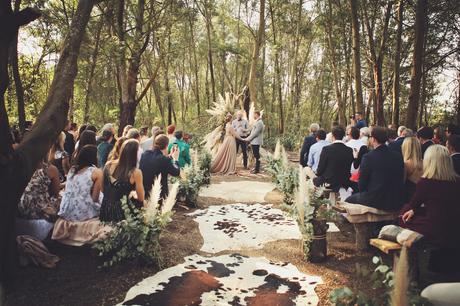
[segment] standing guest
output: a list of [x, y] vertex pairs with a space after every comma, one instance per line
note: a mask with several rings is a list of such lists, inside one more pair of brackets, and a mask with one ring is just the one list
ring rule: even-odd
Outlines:
[[387, 129], [382, 127], [373, 127], [371, 131], [370, 142], [373, 150], [363, 156], [360, 167], [359, 188], [359, 192], [352, 195], [346, 199], [346, 202], [360, 204], [382, 210], [389, 211], [396, 211], [400, 209], [403, 203], [404, 162], [402, 158], [398, 153], [390, 151], [385, 144], [388, 139]]
[[52, 164], [56, 166], [59, 171], [59, 175], [61, 183], [66, 181], [66, 176], [70, 168], [70, 160], [69, 155], [64, 149], [64, 145], [66, 136], [64, 132], [61, 132], [56, 141], [51, 148], [48, 155], [48, 161]]
[[360, 139], [364, 142], [362, 143], [368, 144], [369, 140], [370, 132], [370, 128], [368, 127], [364, 127], [360, 129]]
[[320, 155], [319, 164], [317, 170], [317, 177], [312, 180], [315, 186], [329, 185], [332, 190], [337, 191], [342, 187], [346, 188], [349, 187], [350, 168], [353, 161], [353, 150], [343, 143], [343, 139], [345, 135], [345, 130], [339, 126], [332, 129], [332, 136], [333, 142], [331, 145], [323, 147], [322, 151]]
[[108, 157], [114, 146], [112, 143], [114, 136], [112, 132], [113, 131], [106, 129], [108, 130], [104, 130], [101, 139], [102, 142], [97, 146], [98, 164], [99, 168], [104, 168], [105, 165], [108, 159]]
[[448, 137], [446, 145], [452, 159], [454, 168], [457, 174], [460, 175], [460, 136], [453, 134]]
[[118, 160], [121, 152], [121, 148], [123, 144], [127, 139], [128, 138], [121, 136], [123, 137], [118, 138], [113, 149], [112, 150], [109, 154], [107, 162], [110, 161]]
[[453, 167], [452, 161], [446, 148], [440, 145], [432, 145], [427, 150], [423, 162], [423, 173], [422, 177], [417, 184], [415, 193], [410, 202], [403, 208], [402, 221], [400, 225], [424, 235], [427, 242], [435, 245], [439, 247], [454, 248], [458, 249], [460, 244], [458, 232], [458, 217], [460, 214], [460, 207], [459, 203], [460, 195], [460, 180]]
[[157, 135], [159, 135], [158, 132], [159, 132], [163, 133], [161, 127], [157, 126], [153, 126], [151, 130], [151, 135], [153, 135], [149, 138], [148, 138], [142, 142], [141, 143], [141, 147], [144, 152], [148, 150], [151, 150], [153, 147], [154, 140]]
[[[326, 137], [326, 141], [328, 141], [330, 143], [334, 142], [333, 141], [332, 136], [332, 132], [329, 132]], [[333, 121], [331, 127], [331, 131], [336, 127], [340, 126], [338, 122], [337, 121]]]
[[142, 172], [136, 167], [137, 159], [137, 154], [139, 147], [139, 142], [133, 139], [128, 139], [123, 143], [119, 159], [108, 162], [104, 168], [103, 179], [103, 187], [102, 189], [104, 196], [101, 207], [100, 216], [100, 221], [111, 222], [117, 222], [125, 219], [124, 211], [121, 202], [122, 198], [126, 198], [128, 202], [128, 207], [133, 205], [140, 209], [144, 200], [144, 192]]
[[[238, 111], [236, 115], [236, 119], [232, 122], [233, 129], [235, 130], [236, 134], [242, 138], [248, 137], [248, 133], [249, 125], [247, 120], [243, 118], [243, 113], [240, 109], [240, 111]], [[235, 138], [236, 144], [236, 151], [237, 155], [240, 147], [243, 155], [243, 163], [244, 169], [247, 169], [248, 165], [247, 143], [246, 142], [239, 139], [240, 138]]]
[[78, 134], [77, 123], [73, 122], [70, 125], [69, 133], [73, 135], [74, 137], [74, 141], [76, 141]]
[[170, 175], [176, 177], [180, 175], [180, 169], [178, 160], [179, 158], [179, 150], [175, 147], [173, 147], [171, 153], [168, 155], [169, 138], [165, 135], [158, 135], [155, 139], [153, 150], [148, 150], [143, 153], [140, 163], [140, 168], [143, 174], [143, 184], [147, 199], [149, 196], [154, 182], [158, 175], [161, 175], [161, 191], [160, 198], [164, 199], [169, 195], [168, 182], [168, 176]]
[[173, 142], [175, 130], [176, 130], [176, 126], [174, 125], [169, 125], [167, 128], [167, 137], [168, 137], [170, 142]]
[[319, 129], [319, 124], [313, 122], [310, 126], [309, 130], [310, 134], [304, 138], [303, 144], [300, 152], [299, 163], [303, 166], [301, 167], [306, 167], [308, 163], [309, 156], [309, 152], [312, 145], [316, 144], [316, 134]]
[[115, 137], [115, 129], [113, 124], [111, 123], [106, 123], [103, 127], [101, 132], [101, 136], [97, 137], [96, 138], [96, 144], [97, 146], [104, 141], [105, 141], [103, 135], [105, 130], [106, 131], [110, 131], [113, 136], [111, 143], [113, 145], [115, 145], [116, 140]]
[[311, 147], [309, 151], [307, 166], [315, 173], [317, 172], [318, 164], [319, 166], [320, 157], [322, 150], [325, 146], [329, 145], [330, 143], [325, 140], [326, 138], [326, 131], [323, 129], [319, 129], [316, 133], [316, 143], [314, 143]]
[[143, 126], [139, 129], [140, 137], [140, 143], [142, 143], [146, 140], [148, 139], [148, 128], [147, 126]]
[[77, 143], [76, 148], [72, 157], [72, 159], [76, 158], [77, 154], [78, 155], [80, 148], [81, 148], [86, 145], [96, 145], [96, 133], [90, 130], [85, 130], [81, 135], [80, 139]]
[[176, 131], [174, 136], [175, 140], [174, 142], [169, 144], [168, 148], [168, 152], [171, 152], [173, 147], [176, 146], [179, 151], [179, 156], [178, 160], [179, 166], [182, 170], [186, 165], [190, 165], [191, 163], [190, 150], [190, 145], [186, 143], [183, 139], [183, 132], [181, 131]]
[[260, 148], [263, 144], [263, 134], [265, 126], [262, 120], [260, 111], [254, 111], [254, 118], [255, 122], [250, 134], [245, 140], [246, 142], [251, 144], [253, 155], [256, 161], [255, 164], [255, 168], [250, 172], [257, 175], [260, 171]]
[[453, 134], [455, 135], [459, 135], [460, 134], [459, 127], [457, 125], [453, 124], [449, 124], [446, 129], [445, 132], [446, 137], [448, 137]]
[[[126, 137], [129, 139], [134, 139], [140, 143], [140, 134], [138, 130], [134, 128], [131, 128], [127, 133]], [[139, 165], [139, 162], [141, 158], [143, 151], [139, 144], [137, 156], [137, 165]]]
[[184, 133], [183, 138], [184, 142], [190, 145], [190, 142], [192, 139], [193, 138], [191, 134], [187, 133]]
[[122, 135], [122, 136], [127, 137], [128, 131], [134, 127], [131, 125], [126, 125], [123, 130]]
[[392, 142], [389, 143], [388, 146], [391, 151], [397, 152], [402, 154], [402, 145], [406, 136], [407, 128], [404, 126], [399, 126], [397, 133], [398, 137]]
[[357, 112], [355, 115], [356, 123], [355, 127], [359, 129], [364, 128], [362, 127], [367, 127], [367, 124], [363, 116], [362, 112]]
[[75, 149], [75, 140], [74, 135], [70, 132], [71, 130], [71, 124], [70, 121], [64, 129], [65, 136], [64, 149], [69, 155], [71, 157]]
[[402, 153], [404, 162], [405, 182], [405, 203], [407, 203], [411, 198], [415, 191], [415, 187], [422, 175], [423, 169], [423, 162], [420, 143], [415, 137], [406, 137], [402, 145]]
[[432, 140], [434, 133], [433, 129], [430, 127], [424, 126], [426, 127], [421, 127], [417, 132], [417, 137], [419, 140], [421, 144], [422, 155], [423, 157], [425, 152], [428, 148], [428, 147], [434, 144]]
[[434, 136], [432, 140], [434, 144], [443, 144], [442, 133], [441, 126], [440, 128], [439, 126], [434, 129]]
[[93, 242], [104, 235], [103, 228], [98, 219], [92, 219], [99, 217], [102, 198], [101, 187], [102, 189], [103, 174], [102, 170], [97, 168], [97, 148], [93, 145], [85, 145], [80, 151], [73, 166], [69, 172], [68, 179], [58, 214], [60, 218], [56, 222], [53, 232], [52, 239], [65, 244], [76, 245], [81, 245]]

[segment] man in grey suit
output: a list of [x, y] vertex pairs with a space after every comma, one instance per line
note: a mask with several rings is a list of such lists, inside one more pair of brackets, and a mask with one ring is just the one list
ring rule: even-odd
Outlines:
[[[248, 136], [248, 131], [249, 125], [247, 120], [243, 118], [243, 112], [238, 110], [237, 115], [235, 120], [233, 120], [232, 125], [238, 135], [243, 138]], [[240, 146], [243, 154], [243, 161], [244, 169], [247, 169], [248, 160], [247, 149], [247, 144], [244, 140], [236, 139], [237, 154]]]
[[250, 172], [255, 174], [260, 172], [260, 146], [263, 145], [263, 132], [265, 127], [263, 121], [262, 122], [260, 111], [255, 111], [254, 114], [254, 118], [256, 122], [252, 128], [250, 135], [244, 140], [252, 145], [251, 146], [256, 162], [255, 168]]

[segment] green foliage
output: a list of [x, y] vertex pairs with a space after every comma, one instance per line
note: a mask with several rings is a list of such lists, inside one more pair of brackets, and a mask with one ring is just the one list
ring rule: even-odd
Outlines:
[[193, 161], [192, 165], [186, 166], [182, 171], [181, 177], [179, 180], [179, 185], [178, 200], [185, 203], [188, 207], [197, 207], [197, 199], [199, 192], [201, 188], [210, 184], [211, 174], [210, 175], [211, 161], [212, 157], [208, 152], [204, 151], [200, 154], [198, 161]]
[[[372, 273], [368, 273], [366, 269], [358, 268], [358, 277], [369, 278], [369, 280], [373, 285], [373, 289], [378, 290], [383, 292], [383, 294], [376, 294], [374, 298], [369, 297], [361, 292], [355, 292], [347, 287], [339, 288], [332, 291], [329, 296], [329, 299], [334, 305], [341, 306], [366, 305], [371, 306], [391, 306], [391, 293], [394, 287], [394, 273], [390, 267], [384, 263], [382, 259], [378, 257], [373, 257], [372, 261], [375, 267]], [[420, 297], [420, 293], [413, 282], [408, 289], [409, 305], [431, 305], [427, 300]]]
[[121, 199], [122, 207], [124, 211], [125, 220], [115, 223], [111, 223], [113, 230], [109, 233], [105, 239], [97, 241], [93, 247], [98, 251], [99, 255], [107, 258], [103, 265], [106, 267], [115, 265], [129, 259], [140, 259], [150, 263], [155, 263], [161, 267], [161, 259], [159, 253], [159, 238], [160, 234], [166, 225], [167, 221], [170, 217], [170, 213], [164, 214], [158, 214], [153, 220], [147, 221], [143, 216], [142, 210], [137, 209], [128, 203], [126, 199]]
[[271, 175], [273, 181], [276, 186], [283, 194], [283, 200], [284, 204], [288, 205], [292, 205], [294, 202], [294, 193], [298, 185], [298, 172], [296, 168], [284, 160], [270, 155], [265, 157], [266, 164], [265, 168], [267, 172]]
[[265, 149], [272, 151], [274, 151], [276, 146], [277, 141], [279, 140], [282, 146], [288, 151], [294, 151], [299, 149], [299, 137], [298, 133], [288, 133], [290, 134], [285, 134], [277, 136], [271, 137], [266, 138], [264, 141], [264, 145]]

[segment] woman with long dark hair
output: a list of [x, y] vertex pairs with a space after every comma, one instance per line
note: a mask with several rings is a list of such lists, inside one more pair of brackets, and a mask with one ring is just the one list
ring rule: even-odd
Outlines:
[[52, 164], [56, 166], [59, 171], [60, 183], [66, 181], [66, 176], [70, 168], [70, 162], [69, 155], [64, 149], [65, 136], [64, 132], [61, 132], [57, 139], [50, 149], [48, 156], [48, 161]]
[[110, 161], [106, 164], [104, 171], [103, 187], [104, 197], [101, 208], [100, 221], [115, 222], [125, 219], [124, 212], [121, 203], [122, 198], [127, 199], [128, 205], [134, 205], [141, 208], [144, 198], [144, 192], [142, 172], [136, 167], [137, 163], [137, 153], [139, 146], [138, 140], [130, 139], [124, 142], [121, 148], [119, 159]]
[[82, 132], [82, 133], [79, 140], [76, 145], [75, 150], [72, 156], [73, 161], [76, 157], [77, 157], [81, 149], [82, 148], [87, 145], [96, 145], [96, 133], [90, 130], [86, 130]]

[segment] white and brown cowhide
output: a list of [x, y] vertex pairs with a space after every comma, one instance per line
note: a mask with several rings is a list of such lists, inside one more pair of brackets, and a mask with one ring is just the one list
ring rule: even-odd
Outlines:
[[158, 305], [165, 306], [198, 305], [262, 305], [266, 306], [275, 305], [279, 306], [292, 305], [317, 305], [319, 300], [314, 290], [315, 286], [323, 282], [319, 276], [311, 276], [301, 273], [294, 265], [287, 263], [273, 263], [262, 257], [255, 258], [234, 254], [215, 257], [203, 257], [199, 255], [193, 255], [185, 258], [185, 263], [163, 270], [151, 277], [145, 279], [129, 290], [122, 305]]
[[218, 198], [225, 199], [231, 201], [247, 203], [261, 203], [265, 202], [265, 198], [267, 194], [275, 189], [275, 187], [272, 183], [264, 182], [252, 181], [248, 181], [244, 180], [244, 181], [227, 182], [223, 182], [211, 185], [205, 188], [200, 191], [200, 196], [205, 197]]
[[204, 241], [201, 251], [212, 253], [216, 253], [226, 250], [241, 250], [249, 248], [261, 249], [268, 242], [286, 239], [301, 239], [301, 234], [295, 220], [287, 216], [284, 212], [269, 205], [253, 204], [255, 205], [239, 204], [229, 204], [231, 205], [211, 206], [206, 209], [196, 211], [188, 215], [194, 217], [196, 222], [198, 222], [200, 231]]

